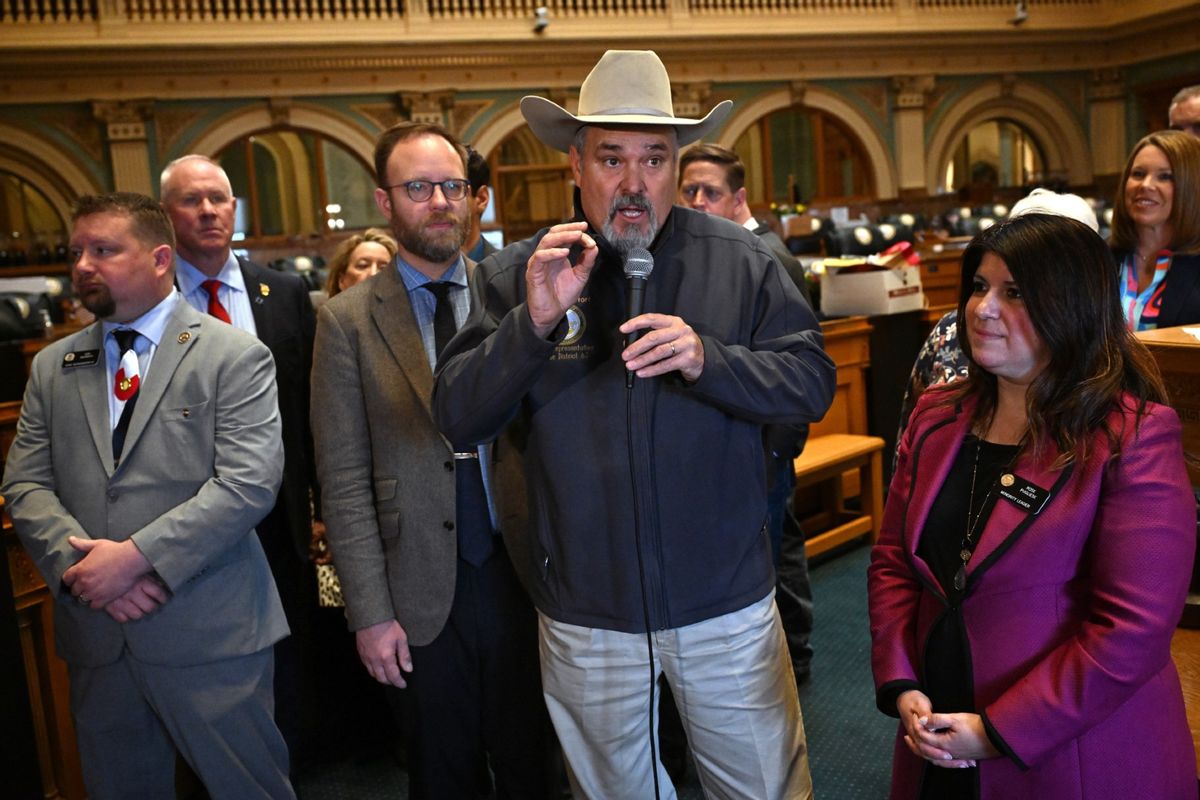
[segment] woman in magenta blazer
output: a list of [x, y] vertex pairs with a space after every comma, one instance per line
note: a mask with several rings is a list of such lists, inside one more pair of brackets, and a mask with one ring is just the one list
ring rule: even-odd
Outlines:
[[1030, 213], [981, 233], [966, 250], [959, 312], [971, 376], [923, 395], [902, 441], [880, 536], [868, 570], [876, 700], [882, 712], [899, 717], [891, 798], [1002, 798], [1071, 800], [1196, 799], [1196, 762], [1169, 643], [1184, 602], [1196, 540], [1196, 508], [1185, 467], [1178, 416], [1169, 408], [1154, 360], [1126, 328], [1119, 304], [1118, 272], [1103, 241], [1088, 227], [1064, 217]]

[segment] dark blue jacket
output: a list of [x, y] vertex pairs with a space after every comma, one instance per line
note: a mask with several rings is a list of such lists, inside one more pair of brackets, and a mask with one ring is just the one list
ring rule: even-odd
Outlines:
[[680, 316], [700, 335], [706, 355], [702, 376], [688, 385], [678, 373], [636, 382], [626, 390], [618, 327], [627, 317], [621, 257], [593, 230], [602, 252], [581, 298], [549, 339], [537, 336], [524, 306], [526, 261], [545, 231], [484, 261], [472, 277], [473, 313], [442, 358], [433, 397], [434, 419], [449, 440], [467, 444], [492, 440], [505, 426], [523, 445], [528, 486], [534, 602], [550, 618], [573, 624], [630, 632], [644, 632], [640, 560], [650, 629], [676, 628], [737, 610], [764, 598], [774, 585], [767, 521], [762, 425], [769, 423], [807, 423], [822, 418], [835, 390], [835, 365], [823, 351], [819, 324], [795, 286], [757, 236], [727, 220], [675, 206], [651, 248], [655, 265], [646, 287], [645, 310]]

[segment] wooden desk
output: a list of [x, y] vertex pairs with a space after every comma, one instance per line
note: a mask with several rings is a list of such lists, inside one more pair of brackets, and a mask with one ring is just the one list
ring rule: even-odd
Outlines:
[[87, 325], [75, 323], [55, 324], [52, 329], [52, 335], [44, 338], [35, 338], [22, 340], [22, 349], [25, 359], [25, 377], [28, 378], [33, 358], [45, 347], [55, 341], [70, 335], [82, 329]]
[[[829, 434], [809, 439], [802, 454], [795, 459], [796, 485], [798, 492], [813, 486], [824, 494], [821, 511], [804, 519], [802, 525], [806, 532], [815, 531], [806, 540], [806, 555], [811, 558], [866, 534], [872, 544], [877, 540], [883, 513], [882, 488], [882, 452], [885, 442], [877, 437], [846, 434]], [[860, 478], [856, 481], [860, 486], [860, 511], [848, 510], [845, 505], [845, 476], [849, 471]]]
[[922, 251], [920, 266], [922, 289], [930, 306], [957, 304], [959, 296], [963, 251], [956, 248], [948, 248], [940, 252]]
[[[4, 547], [11, 581], [26, 680], [33, 717], [33, 732], [45, 798], [83, 799], [85, 795], [74, 729], [69, 708], [69, 685], [66, 665], [54, 651], [53, 600], [39, 573], [17, 538], [0, 497], [0, 538]], [[0, 468], [14, 437], [20, 403], [2, 403], [0, 407]]]
[[[1183, 426], [1183, 440], [1185, 451], [1200, 459], [1200, 340], [1184, 332], [1180, 327], [1137, 332], [1136, 336], [1153, 354], [1163, 375], [1171, 405], [1179, 416]], [[1200, 469], [1193, 466], [1189, 471], [1193, 486], [1200, 486]]]
[[834, 400], [829, 410], [821, 421], [810, 426], [810, 438], [833, 433], [868, 434], [865, 370], [870, 366], [870, 335], [872, 327], [864, 316], [854, 316], [824, 321], [821, 325], [825, 340], [825, 351], [834, 361], [837, 367], [837, 385]]

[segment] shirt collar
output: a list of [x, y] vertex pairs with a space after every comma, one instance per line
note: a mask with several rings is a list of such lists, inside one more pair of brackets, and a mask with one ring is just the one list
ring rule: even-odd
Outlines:
[[[189, 295], [196, 291], [209, 277], [176, 253], [177, 268], [176, 273], [176, 279], [181, 291], [185, 295]], [[245, 282], [238, 262], [231, 249], [225, 263], [215, 278], [235, 290], [245, 292]]]
[[169, 295], [145, 313], [132, 321], [125, 323], [102, 322], [103, 333], [107, 340], [108, 334], [113, 330], [119, 328], [130, 328], [135, 330], [155, 347], [160, 343], [169, 319], [181, 297], [179, 290], [172, 289]]
[[[406, 288], [410, 293], [416, 289], [435, 281], [406, 262], [401, 256], [397, 255], [396, 261], [397, 268]], [[461, 286], [467, 286], [465, 263], [460, 252], [455, 260], [437, 280], [454, 283]]]

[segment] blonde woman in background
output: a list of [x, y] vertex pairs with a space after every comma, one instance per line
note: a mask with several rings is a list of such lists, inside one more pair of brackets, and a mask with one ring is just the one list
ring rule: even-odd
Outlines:
[[397, 249], [397, 242], [383, 229], [371, 228], [362, 233], [350, 236], [340, 245], [330, 261], [325, 287], [326, 293], [330, 298], [372, 276], [393, 262]]

